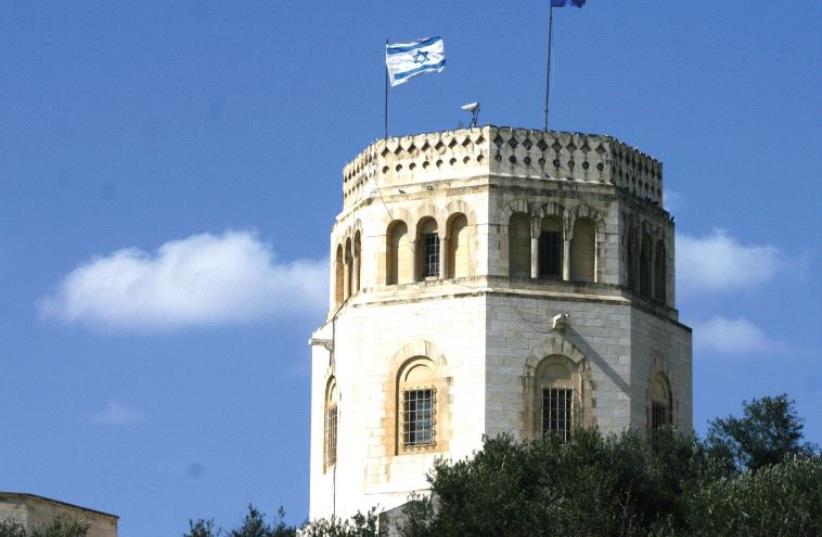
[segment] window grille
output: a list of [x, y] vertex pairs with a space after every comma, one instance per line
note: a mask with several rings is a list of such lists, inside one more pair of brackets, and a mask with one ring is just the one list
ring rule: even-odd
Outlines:
[[560, 277], [562, 273], [561, 263], [562, 249], [562, 240], [559, 232], [544, 232], [541, 233], [539, 240], [539, 273], [540, 277]]
[[330, 466], [336, 464], [337, 452], [337, 421], [338, 415], [336, 405], [329, 407], [326, 412], [326, 466]]
[[652, 413], [651, 428], [654, 430], [662, 428], [671, 425], [670, 413], [667, 405], [661, 402], [653, 401], [652, 404]]
[[434, 277], [439, 276], [440, 250], [440, 243], [438, 235], [435, 233], [427, 233], [423, 235], [423, 265], [424, 263], [423, 272], [424, 277]]
[[544, 435], [556, 434], [563, 443], [571, 442], [572, 416], [573, 389], [543, 389], [543, 406], [542, 410], [543, 432]]
[[435, 393], [433, 389], [417, 389], [405, 391], [403, 399], [403, 420], [402, 443], [406, 447], [433, 445], [435, 434], [434, 428], [435, 400]]

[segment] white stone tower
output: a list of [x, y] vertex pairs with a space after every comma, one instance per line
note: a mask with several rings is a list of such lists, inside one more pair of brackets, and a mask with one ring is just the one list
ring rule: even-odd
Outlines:
[[598, 426], [604, 433], [669, 425], [690, 431], [692, 415], [691, 330], [679, 323], [674, 298], [674, 222], [662, 206], [662, 163], [609, 136], [537, 131], [488, 126], [381, 140], [373, 143], [343, 169], [344, 204], [331, 233], [331, 296], [327, 321], [312, 337], [311, 453], [310, 517], [344, 516], [376, 506], [386, 510], [405, 503], [410, 492], [426, 489], [425, 475], [437, 456], [461, 459], [481, 446], [482, 436], [508, 432], [523, 440], [550, 433], [569, 440], [576, 426]]

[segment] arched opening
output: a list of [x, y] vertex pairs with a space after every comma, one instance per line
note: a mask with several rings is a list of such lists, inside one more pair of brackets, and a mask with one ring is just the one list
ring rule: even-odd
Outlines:
[[437, 443], [437, 377], [433, 362], [427, 357], [420, 356], [411, 359], [402, 366], [398, 373], [396, 400], [397, 448], [397, 453], [410, 452], [435, 448]]
[[530, 219], [526, 213], [518, 212], [511, 215], [509, 222], [509, 277], [530, 277], [531, 271], [531, 244]]
[[417, 228], [417, 242], [416, 246], [417, 256], [417, 280], [424, 280], [428, 278], [435, 278], [439, 276], [440, 266], [440, 239], [437, 230], [437, 221], [430, 217], [426, 217], [419, 222]]
[[639, 276], [640, 296], [647, 298], [651, 298], [652, 282], [652, 245], [650, 237], [647, 234], [643, 235], [640, 253]]
[[361, 249], [361, 234], [358, 230], [355, 235], [353, 247], [354, 251], [353, 281], [352, 285], [353, 293], [359, 292], [361, 287], [362, 262]]
[[667, 303], [667, 254], [666, 249], [662, 240], [658, 240], [656, 246], [654, 265], [654, 298], [661, 303]]
[[338, 308], [343, 303], [344, 299], [344, 271], [343, 252], [342, 245], [338, 245], [335, 258], [335, 303]]
[[649, 422], [651, 431], [674, 425], [673, 424], [672, 415], [672, 396], [669, 382], [666, 376], [662, 373], [657, 373], [652, 376], [649, 389], [650, 403], [650, 418]]
[[562, 223], [561, 219], [557, 216], [549, 216], [542, 219], [539, 241], [539, 277], [547, 279], [558, 279], [562, 277], [562, 268], [563, 264], [562, 257], [563, 250]]
[[324, 460], [326, 468], [334, 465], [337, 461], [338, 429], [338, 416], [337, 397], [336, 382], [333, 376], [327, 382], [324, 404]]
[[574, 427], [579, 422], [580, 404], [580, 393], [581, 382], [578, 366], [566, 357], [559, 355], [545, 357], [537, 367], [535, 374], [535, 408], [540, 409], [535, 415], [536, 421], [535, 430], [540, 432], [543, 436], [554, 435], [564, 442], [571, 442]]
[[386, 285], [392, 285], [400, 283], [407, 283], [413, 281], [413, 261], [411, 245], [409, 241], [407, 225], [401, 221], [394, 221], [389, 226], [387, 232], [387, 241], [386, 250], [387, 254], [386, 265]]
[[449, 278], [457, 278], [464, 277], [469, 275], [469, 246], [467, 218], [464, 214], [458, 213], [449, 219], [448, 261], [447, 265]]
[[574, 281], [587, 282], [594, 282], [595, 258], [595, 226], [592, 219], [585, 217], [576, 219], [574, 227], [574, 232], [571, 247], [571, 276]]
[[630, 290], [638, 290], [638, 279], [637, 275], [638, 263], [638, 244], [637, 231], [632, 225], [628, 233], [626, 265], [627, 273], [627, 285]]

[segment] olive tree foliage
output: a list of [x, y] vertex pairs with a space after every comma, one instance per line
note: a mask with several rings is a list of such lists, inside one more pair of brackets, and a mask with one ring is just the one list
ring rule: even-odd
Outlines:
[[597, 431], [578, 430], [573, 443], [565, 445], [553, 438], [526, 443], [515, 442], [509, 435], [486, 440], [482, 449], [472, 458], [452, 463], [440, 460], [429, 477], [433, 498], [418, 498], [409, 503], [406, 521], [402, 524], [401, 533], [404, 537], [455, 537], [467, 535], [482, 536], [530, 537], [580, 535], [648, 536], [672, 525], [681, 526], [686, 515], [682, 492], [695, 488], [704, 473], [716, 471], [704, 463], [704, 452], [695, 438], [664, 431], [650, 438], [634, 432], [627, 432], [619, 436], [602, 437]]
[[551, 438], [522, 444], [506, 437], [485, 440], [483, 448], [471, 458], [453, 463], [439, 460], [429, 478], [432, 496], [415, 498], [407, 505], [407, 516], [399, 531], [405, 537], [440, 537], [477, 536], [535, 537], [570, 536], [734, 537], [822, 535], [822, 457], [813, 453], [795, 455], [779, 463], [739, 473], [728, 468], [723, 461], [713, 457], [697, 438], [663, 430], [647, 436], [631, 432], [605, 438], [595, 431], [578, 431], [574, 443], [565, 445]]
[[727, 466], [741, 471], [746, 468], [755, 469], [779, 463], [793, 456], [800, 455], [809, 456], [815, 451], [810, 444], [802, 443], [803, 425], [795, 409], [795, 401], [788, 398], [787, 393], [772, 397], [767, 396], [743, 402], [743, 416], [739, 418], [732, 416], [725, 418], [717, 418], [710, 423], [706, 443], [712, 455], [724, 461]]
[[717, 536], [738, 537], [761, 536], [775, 537], [822, 536], [822, 459], [818, 456], [795, 455], [780, 463], [762, 467], [755, 471], [747, 471], [739, 476], [721, 478], [704, 483], [689, 499], [686, 526], [693, 537], [712, 537]]
[[[189, 520], [189, 531], [182, 537], [295, 537], [298, 531], [296, 527], [287, 525], [284, 521], [284, 511], [280, 508], [276, 523], [268, 523], [264, 513], [250, 504], [247, 513], [239, 526], [231, 530], [218, 529], [213, 520], [200, 519], [196, 520]], [[377, 517], [373, 509], [366, 514], [359, 513], [349, 520], [341, 519], [336, 517], [314, 521], [303, 526], [299, 531], [300, 537], [378, 537], [377, 524]]]
[[278, 511], [278, 520], [274, 523], [268, 523], [264, 513], [252, 505], [248, 505], [248, 511], [239, 527], [227, 531], [216, 528], [213, 520], [200, 519], [196, 520], [189, 520], [189, 531], [182, 537], [296, 537], [296, 529], [292, 526], [288, 526], [284, 521], [284, 512], [281, 507]]
[[56, 518], [50, 524], [44, 525], [27, 532], [23, 526], [12, 520], [8, 520], [0, 521], [0, 537], [86, 537], [89, 529], [89, 524], [82, 521], [71, 519]]
[[301, 537], [379, 537], [378, 520], [374, 508], [365, 514], [358, 513], [349, 520], [341, 519], [333, 516], [329, 519], [320, 519], [307, 524], [300, 531]]

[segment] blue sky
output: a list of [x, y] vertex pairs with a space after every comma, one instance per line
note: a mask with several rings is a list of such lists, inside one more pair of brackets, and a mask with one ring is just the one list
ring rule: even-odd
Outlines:
[[[235, 524], [250, 501], [271, 513], [282, 504], [294, 523], [307, 516], [309, 356], [306, 340], [323, 315], [328, 231], [341, 203], [341, 166], [382, 133], [383, 41], [442, 34], [449, 62], [445, 73], [417, 79], [392, 91], [392, 134], [453, 128], [468, 117], [458, 106], [473, 99], [482, 102], [481, 123], [541, 127], [547, 0], [510, 2], [303, 2], [10, 2], [0, 5], [0, 485], [0, 489], [32, 492], [118, 513], [122, 537], [182, 534], [190, 517], [214, 517], [225, 526]], [[667, 203], [677, 221], [680, 317], [695, 328], [694, 415], [699, 432], [711, 417], [739, 412], [741, 400], [785, 391], [796, 399], [811, 441], [822, 442], [822, 406], [820, 246], [820, 79], [822, 4], [812, 0], [790, 2], [591, 0], [582, 8], [556, 11], [552, 128], [612, 134], [664, 160]], [[122, 282], [142, 281], [137, 291]]]

